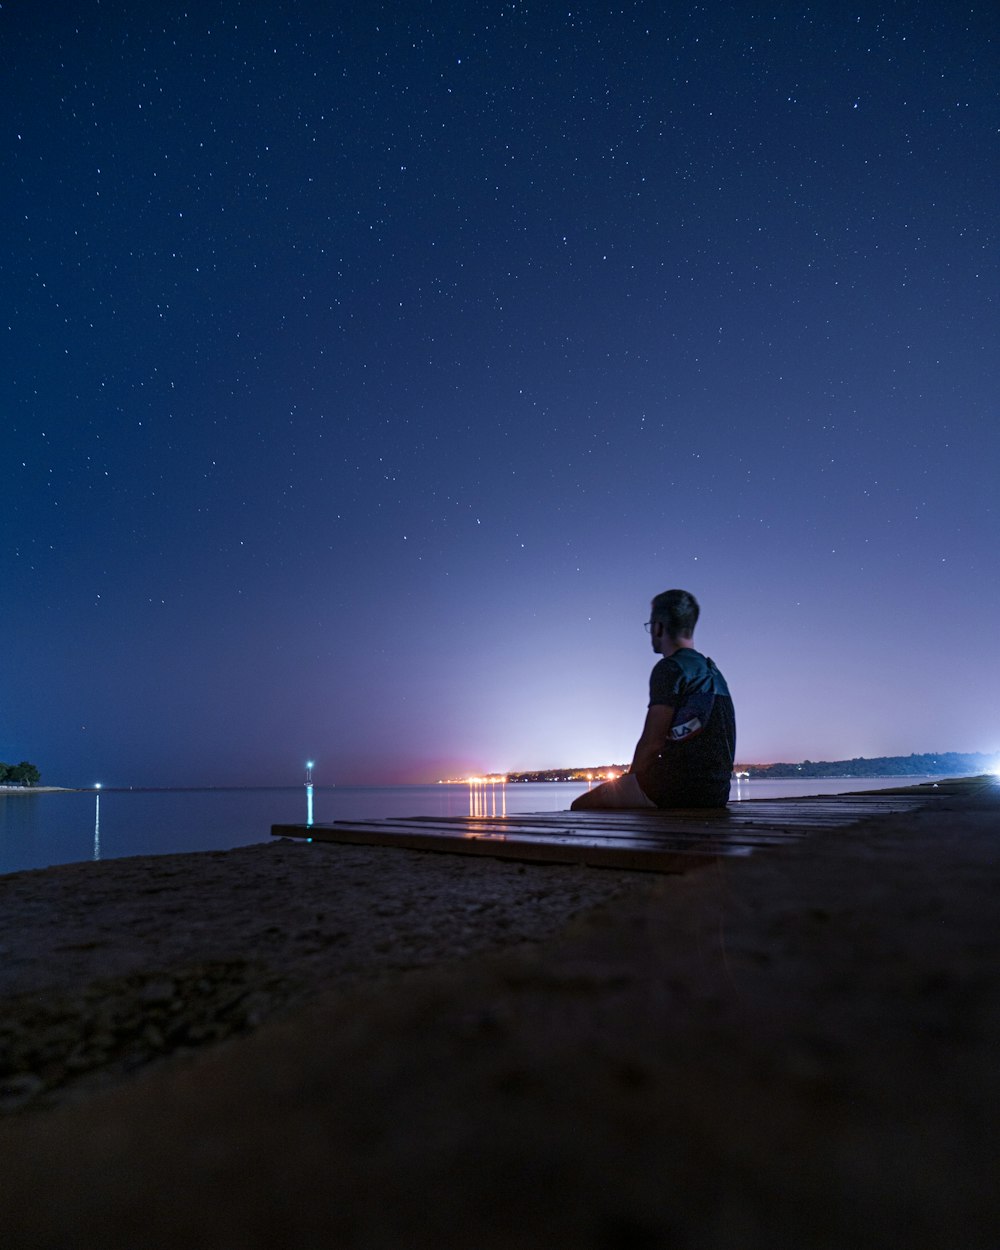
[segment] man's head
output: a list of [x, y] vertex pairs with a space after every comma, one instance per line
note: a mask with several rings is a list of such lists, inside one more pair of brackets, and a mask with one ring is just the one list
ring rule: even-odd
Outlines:
[[658, 638], [672, 649], [690, 644], [699, 615], [699, 606], [693, 595], [686, 591], [672, 588], [656, 596], [651, 602], [650, 631], [655, 651], [662, 649], [656, 645]]

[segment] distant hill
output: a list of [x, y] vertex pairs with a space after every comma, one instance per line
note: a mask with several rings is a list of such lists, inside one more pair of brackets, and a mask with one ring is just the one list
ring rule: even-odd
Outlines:
[[[935, 775], [958, 776], [983, 774], [992, 771], [996, 764], [996, 756], [983, 753], [942, 752], [934, 754], [911, 754], [907, 756], [858, 758], [836, 761], [817, 761], [805, 760], [799, 763], [738, 763], [735, 770], [748, 773], [752, 777], [780, 778], [799, 777], [812, 779], [898, 776], [902, 777]], [[507, 773], [508, 782], [546, 782], [600, 780], [627, 771], [627, 764], [604, 765]]]
[[945, 775], [950, 776], [977, 775], [991, 771], [996, 765], [996, 756], [979, 753], [942, 752], [934, 754], [911, 754], [907, 756], [859, 758], [836, 761], [817, 761], [805, 760], [800, 763], [740, 764], [735, 767], [741, 771], [748, 771], [751, 777], [783, 778], [792, 777], [818, 778]]

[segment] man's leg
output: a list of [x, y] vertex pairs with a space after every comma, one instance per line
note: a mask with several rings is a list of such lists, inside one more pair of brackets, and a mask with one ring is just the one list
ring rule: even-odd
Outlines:
[[626, 773], [617, 779], [602, 784], [578, 796], [571, 805], [571, 810], [632, 809], [654, 809], [656, 805], [643, 793], [634, 774]]

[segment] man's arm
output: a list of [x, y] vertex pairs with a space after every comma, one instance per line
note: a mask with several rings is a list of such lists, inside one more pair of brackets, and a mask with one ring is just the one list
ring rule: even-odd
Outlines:
[[675, 713], [674, 707], [664, 704], [653, 704], [648, 709], [643, 730], [635, 749], [634, 755], [629, 771], [634, 773], [651, 765], [663, 748]]

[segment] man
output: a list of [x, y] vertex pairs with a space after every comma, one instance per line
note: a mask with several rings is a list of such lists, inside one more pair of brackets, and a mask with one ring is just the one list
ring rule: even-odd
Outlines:
[[723, 807], [727, 803], [735, 750], [735, 721], [733, 705], [725, 679], [712, 661], [693, 648], [693, 633], [701, 609], [692, 594], [676, 589], [664, 592], [652, 600], [648, 629], [653, 650], [662, 657], [652, 670], [647, 718], [628, 773], [585, 793], [572, 802], [572, 810], [618, 808]]

